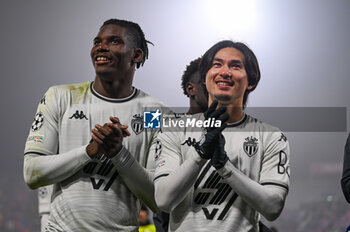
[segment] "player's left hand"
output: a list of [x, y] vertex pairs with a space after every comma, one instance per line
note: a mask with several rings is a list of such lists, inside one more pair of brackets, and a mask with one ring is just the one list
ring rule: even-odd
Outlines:
[[111, 126], [115, 127], [115, 126], [121, 129], [122, 131], [123, 137], [126, 137], [131, 135], [131, 134], [128, 130], [128, 125], [123, 125], [121, 124], [119, 119], [118, 117], [110, 116], [110, 119], [113, 124], [116, 124]]
[[109, 158], [111, 158], [118, 154], [122, 147], [122, 142], [124, 137], [129, 136], [130, 136], [130, 132], [127, 130], [128, 126], [120, 124], [120, 123], [119, 119], [114, 117], [110, 117], [112, 123], [106, 123], [102, 126], [98, 124], [95, 127], [92, 131], [92, 136], [93, 140], [97, 142], [98, 144], [102, 146], [105, 152], [104, 154]]
[[217, 146], [211, 159], [212, 164], [215, 169], [219, 169], [223, 167], [225, 165], [228, 160], [228, 158], [227, 154], [225, 150], [225, 139], [221, 132], [218, 137], [218, 146]]
[[215, 99], [204, 114], [205, 120], [211, 119], [216, 121], [217, 120], [221, 121], [221, 126], [219, 127], [206, 127], [204, 130], [204, 134], [202, 137], [201, 141], [200, 141], [195, 144], [195, 148], [201, 158], [206, 159], [211, 159], [215, 149], [216, 149], [217, 145], [217, 140], [218, 136], [226, 127], [227, 126], [226, 121], [228, 120], [229, 116], [226, 111], [226, 106], [221, 106], [220, 108], [216, 109], [218, 105], [218, 101], [216, 100]]

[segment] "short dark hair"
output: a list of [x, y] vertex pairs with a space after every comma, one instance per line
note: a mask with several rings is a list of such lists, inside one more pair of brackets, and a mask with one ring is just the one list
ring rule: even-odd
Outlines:
[[232, 40], [224, 40], [217, 43], [210, 48], [203, 56], [199, 68], [201, 77], [205, 82], [206, 75], [209, 70], [212, 66], [213, 59], [218, 51], [222, 49], [227, 47], [231, 47], [236, 49], [240, 51], [244, 56], [244, 66], [247, 72], [248, 84], [254, 87], [250, 90], [246, 90], [244, 94], [243, 101], [243, 109], [245, 108], [249, 93], [253, 91], [257, 86], [260, 80], [261, 75], [260, 72], [258, 61], [255, 55], [251, 49], [246, 45], [244, 43], [231, 41]]
[[104, 26], [112, 24], [122, 27], [126, 29], [128, 34], [132, 39], [135, 47], [141, 49], [143, 53], [142, 61], [136, 64], [137, 69], [138, 68], [143, 65], [145, 61], [148, 57], [149, 52], [147, 43], [154, 44], [147, 40], [146, 41], [144, 33], [141, 28], [138, 24], [130, 21], [118, 19], [110, 19], [106, 21], [105, 21], [101, 27], [100, 28], [100, 29]]
[[191, 76], [197, 72], [199, 72], [199, 67], [201, 59], [200, 57], [190, 62], [190, 64], [186, 66], [186, 70], [184, 72], [182, 76], [182, 80], [181, 85], [184, 93], [188, 98], [189, 96], [186, 90], [186, 86], [187, 84], [190, 80]]

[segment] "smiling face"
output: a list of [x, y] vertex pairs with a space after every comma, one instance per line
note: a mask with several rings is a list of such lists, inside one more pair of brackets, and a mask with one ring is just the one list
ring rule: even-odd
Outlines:
[[209, 105], [215, 99], [224, 104], [229, 104], [238, 107], [242, 107], [243, 97], [246, 90], [249, 90], [253, 87], [248, 85], [248, 81], [247, 74], [244, 64], [244, 55], [240, 51], [235, 48], [231, 47], [225, 47], [227, 48], [220, 49], [215, 55], [209, 70], [206, 75], [206, 85], [209, 95]]
[[93, 46], [91, 50], [91, 57], [96, 73], [96, 75], [103, 79], [104, 77], [109, 76], [122, 77], [131, 72], [132, 73], [135, 69], [135, 63], [139, 62], [142, 57], [142, 51], [134, 47], [130, 38], [129, 37], [125, 28], [113, 24], [109, 24], [102, 27], [93, 42]]

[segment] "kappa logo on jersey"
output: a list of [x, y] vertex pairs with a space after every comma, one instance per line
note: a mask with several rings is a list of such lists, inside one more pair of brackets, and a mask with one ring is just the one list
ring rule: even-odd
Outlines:
[[46, 96], [45, 94], [41, 100], [40, 99], [40, 104], [42, 104], [46, 105]]
[[157, 108], [157, 111], [145, 111], [143, 117], [143, 124], [144, 128], [149, 129], [156, 129], [161, 128], [161, 113]]
[[70, 117], [68, 118], [70, 119], [74, 119], [72, 118], [77, 119], [84, 119], [84, 117], [87, 121], [88, 119], [84, 113], [82, 112], [84, 111], [80, 111], [80, 113], [77, 109], [76, 112]]
[[256, 137], [251, 136], [244, 139], [246, 140], [243, 144], [243, 149], [248, 156], [251, 157], [257, 153], [258, 149], [258, 139], [254, 138]]
[[285, 143], [287, 141], [287, 137], [282, 133], [281, 132], [281, 136], [279, 140], [277, 141], [282, 141], [282, 139]]
[[156, 140], [155, 156], [155, 160], [157, 160], [159, 157], [162, 151], [162, 144], [160, 140]]
[[139, 114], [135, 114], [133, 117], [132, 121], [131, 119], [131, 124], [132, 130], [133, 130], [135, 134], [140, 134], [143, 130], [144, 129], [143, 124], [143, 117]]
[[[209, 177], [205, 180], [204, 184], [201, 184], [205, 176], [211, 168], [211, 163], [209, 162], [205, 167], [199, 176], [195, 183], [194, 188], [195, 190], [200, 189], [197, 194], [195, 191], [194, 201], [196, 204], [203, 205], [202, 210], [207, 220], [225, 220], [226, 217], [229, 210], [237, 198], [238, 196], [227, 183], [222, 183], [222, 177], [214, 169], [211, 173]], [[223, 205], [224, 201], [227, 203]], [[203, 185], [199, 188], [197, 188], [201, 185]]]
[[197, 143], [195, 138], [187, 137], [189, 138], [180, 145], [184, 145], [187, 144], [189, 146], [195, 147], [196, 143]]
[[42, 126], [44, 123], [44, 117], [42, 113], [40, 112], [38, 112], [35, 116], [34, 120], [31, 127], [32, 132], [38, 131]]

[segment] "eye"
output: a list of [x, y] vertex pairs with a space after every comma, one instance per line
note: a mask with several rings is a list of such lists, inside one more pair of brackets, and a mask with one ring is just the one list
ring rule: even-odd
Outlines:
[[94, 46], [96, 46], [100, 44], [102, 42], [99, 40], [94, 40], [93, 43]]
[[115, 45], [117, 45], [121, 43], [118, 39], [113, 39], [111, 43]]
[[233, 63], [231, 66], [232, 68], [237, 69], [241, 69], [242, 68], [242, 64], [238, 63]]
[[218, 62], [214, 62], [212, 65], [212, 67], [220, 67], [221, 65], [222, 64]]

